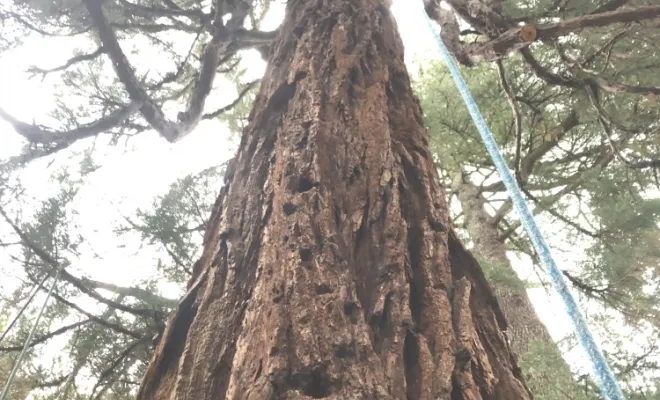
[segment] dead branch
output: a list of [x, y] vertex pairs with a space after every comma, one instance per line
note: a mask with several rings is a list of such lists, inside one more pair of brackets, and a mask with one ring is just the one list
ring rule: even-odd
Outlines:
[[70, 144], [79, 140], [97, 135], [122, 123], [140, 108], [140, 103], [134, 101], [128, 105], [118, 109], [104, 117], [98, 120], [69, 131], [53, 131], [36, 125], [28, 124], [18, 120], [1, 108], [0, 109], [0, 117], [12, 125], [15, 131], [21, 135], [31, 143], [50, 144]]
[[[45, 342], [52, 338], [65, 333], [71, 330], [87, 324], [93, 321], [89, 319], [82, 321], [65, 326], [60, 328], [41, 336], [34, 339], [29, 343], [28, 347], [31, 348], [37, 345]], [[20, 351], [24, 348], [22, 344], [21, 345], [4, 347], [0, 347], [0, 351], [8, 352], [13, 351]]]
[[104, 53], [103, 47], [99, 47], [97, 50], [91, 53], [78, 55], [71, 58], [64, 64], [60, 66], [50, 69], [42, 69], [35, 66], [30, 67], [27, 72], [34, 74], [32, 75], [41, 74], [43, 79], [48, 74], [54, 72], [65, 70], [74, 65], [81, 62], [93, 60]]

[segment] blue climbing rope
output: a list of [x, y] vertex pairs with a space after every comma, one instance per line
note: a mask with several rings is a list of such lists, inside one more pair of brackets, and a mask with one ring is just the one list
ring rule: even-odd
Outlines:
[[419, 0], [418, 4], [429, 29], [433, 34], [441, 55], [445, 62], [466, 105], [486, 147], [503, 181], [523, 226], [527, 232], [536, 251], [551, 280], [553, 286], [563, 300], [566, 310], [574, 326], [575, 331], [582, 347], [588, 355], [599, 384], [601, 393], [607, 400], [625, 400], [624, 395], [613, 373], [593, 337], [586, 321], [582, 315], [574, 298], [570, 292], [543, 236], [538, 227], [532, 214], [529, 209], [520, 189], [498, 147], [452, 56], [449, 52], [427, 14], [424, 8], [423, 0]]

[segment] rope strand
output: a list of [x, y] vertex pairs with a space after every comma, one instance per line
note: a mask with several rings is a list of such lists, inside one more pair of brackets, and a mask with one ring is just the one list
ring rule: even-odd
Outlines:
[[60, 265], [53, 280], [52, 284], [42, 305], [37, 316], [25, 341], [21, 352], [15, 362], [6, 384], [0, 397], [0, 400], [6, 400], [11, 386], [25, 354], [30, 346], [30, 342], [43, 313], [50, 297], [59, 279], [60, 274], [62, 270], [62, 265]]

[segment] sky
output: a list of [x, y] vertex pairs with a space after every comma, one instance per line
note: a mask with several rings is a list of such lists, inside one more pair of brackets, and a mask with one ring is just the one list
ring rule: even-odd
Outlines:
[[[79, 232], [85, 239], [84, 251], [72, 267], [73, 271], [89, 274], [94, 279], [126, 286], [150, 274], [157, 254], [151, 249], [144, 249], [138, 252], [117, 250], [118, 238], [114, 237], [112, 229], [122, 216], [132, 214], [137, 207], [148, 207], [154, 196], [163, 193], [175, 179], [222, 163], [232, 156], [237, 144], [230, 140], [228, 130], [215, 121], [203, 121], [195, 132], [174, 145], [168, 143], [154, 132], [145, 132], [116, 147], [107, 146], [101, 139], [94, 160], [103, 167], [90, 175], [73, 206], [78, 212]], [[47, 79], [42, 82], [39, 77], [31, 79], [25, 72], [30, 65], [37, 65], [44, 68], [60, 65], [68, 58], [75, 47], [83, 44], [70, 39], [50, 39], [47, 47], [40, 37], [0, 57], [0, 106], [19, 119], [28, 122], [33, 120], [45, 124], [54, 122], [47, 115], [57, 100], [84, 104], [83, 100], [58, 97], [59, 82]], [[406, 59], [412, 67], [440, 58], [432, 34], [425, 25], [419, 23], [420, 7], [411, 7], [409, 0], [395, 0], [392, 10], [397, 20], [406, 49]], [[571, 329], [558, 297], [542, 288], [529, 289], [530, 299], [555, 340], [564, 337]], [[47, 168], [48, 160], [37, 160], [21, 172], [21, 179], [32, 195], [39, 199], [58, 187], [49, 177], [54, 167]], [[6, 123], [0, 120], [0, 160], [19, 153], [25, 141]], [[131, 55], [132, 60], [140, 59], [140, 65], [151, 69], [168, 63], [161, 54], [147, 52], [149, 47], [135, 43], [141, 52], [138, 56]], [[529, 260], [516, 259], [512, 253], [516, 269], [523, 279], [536, 280]], [[584, 255], [578, 252], [556, 253], [561, 268], [575, 265]], [[250, 74], [257, 76], [263, 73], [265, 65], [255, 52], [245, 63], [251, 66]], [[229, 93], [214, 96], [209, 102], [220, 106], [233, 100], [235, 93], [228, 87]], [[167, 297], [176, 298], [181, 294], [181, 287], [163, 285], [160, 292]], [[269, 16], [263, 29], [272, 29], [279, 23], [282, 13], [275, 10]], [[562, 240], [546, 224], [543, 228], [551, 243], [560, 245]], [[584, 366], [582, 354], [577, 348], [568, 358], [577, 365]], [[0, 283], [0, 290], [7, 291], [15, 281], [7, 279]], [[77, 147], [81, 150], [90, 145], [88, 141]], [[0, 223], [0, 233], [7, 225]], [[6, 265], [0, 265], [0, 270], [6, 269]]]

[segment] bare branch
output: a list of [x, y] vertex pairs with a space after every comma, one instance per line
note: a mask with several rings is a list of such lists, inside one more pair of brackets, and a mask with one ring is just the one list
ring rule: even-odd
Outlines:
[[0, 117], [12, 125], [15, 131], [21, 135], [30, 142], [43, 144], [64, 143], [70, 144], [78, 140], [94, 136], [118, 125], [127, 119], [140, 108], [139, 102], [133, 102], [128, 105], [118, 109], [104, 117], [94, 122], [69, 131], [54, 131], [38, 126], [25, 123], [15, 118], [5, 111], [4, 109], [0, 108]]
[[142, 16], [146, 18], [152, 18], [155, 16], [182, 16], [198, 20], [202, 22], [206, 20], [210, 21], [213, 15], [206, 14], [200, 9], [193, 9], [187, 10], [177, 7], [176, 9], [151, 6], [146, 6], [133, 3], [126, 0], [119, 0], [119, 3], [125, 6], [127, 10], [135, 15]]
[[76, 304], [72, 302], [67, 300], [58, 294], [53, 292], [52, 296], [58, 301], [64, 304], [82, 314], [86, 316], [93, 322], [106, 327], [107, 328], [131, 337], [138, 339], [144, 335], [130, 330], [116, 323], [110, 322], [91, 313], [86, 311]]
[[178, 300], [166, 298], [155, 294], [155, 293], [135, 287], [125, 287], [86, 278], [79, 279], [82, 284], [91, 289], [101, 289], [111, 291], [120, 295], [129, 296], [143, 301], [151, 305], [158, 306], [165, 306], [170, 308], [174, 308], [178, 304]]
[[554, 23], [541, 25], [537, 26], [538, 40], [545, 40], [554, 39], [585, 28], [605, 26], [616, 23], [636, 22], [644, 20], [654, 19], [660, 17], [660, 5], [656, 5], [629, 9], [625, 9], [593, 14], [577, 17]]
[[58, 67], [50, 69], [42, 69], [35, 66], [31, 66], [27, 72], [34, 74], [32, 75], [40, 74], [44, 77], [48, 74], [54, 72], [65, 70], [75, 64], [85, 61], [89, 61], [94, 59], [98, 57], [105, 52], [104, 51], [102, 46], [95, 51], [91, 53], [78, 55], [71, 58], [64, 64]]
[[597, 14], [606, 12], [613, 11], [621, 7], [630, 2], [630, 0], [611, 0], [597, 8], [589, 14]]
[[506, 75], [503, 64], [499, 59], [496, 64], [498, 69], [498, 74], [500, 79], [500, 83], [506, 95], [509, 104], [511, 108], [514, 119], [515, 147], [514, 169], [515, 177], [521, 187], [522, 187], [527, 177], [522, 175], [520, 167], [522, 135], [522, 119], [520, 111], [513, 92], [506, 78]]
[[141, 32], [153, 33], [164, 32], [173, 30], [194, 33], [198, 32], [198, 27], [187, 25], [182, 23], [176, 24], [162, 24], [154, 23], [148, 24], [136, 23], [110, 23], [109, 26], [120, 30], [133, 30]]
[[70, 32], [64, 33], [55, 33], [46, 31], [36, 26], [28, 21], [26, 17], [10, 11], [3, 11], [3, 13], [14, 19], [19, 23], [30, 30], [39, 34], [43, 36], [58, 37], [69, 37], [79, 35], [87, 32], [91, 30], [91, 26], [88, 26], [83, 29], [79, 31]]
[[621, 83], [611, 82], [601, 78], [593, 78], [599, 87], [603, 90], [611, 93], [624, 92], [635, 94], [649, 94], [660, 95], [660, 87], [656, 86], [639, 86], [623, 84]]
[[[92, 322], [89, 318], [86, 320], [82, 321], [62, 327], [56, 330], [44, 335], [34, 339], [29, 345], [28, 347], [31, 348], [50, 339], [54, 337], [65, 333], [71, 330]], [[5, 347], [0, 347], [0, 351], [6, 351], [4, 352], [13, 351], [20, 351], [24, 348], [22, 344], [21, 345]]]
[[221, 108], [210, 113], [204, 114], [202, 118], [205, 119], [211, 119], [215, 118], [228, 111], [237, 105], [250, 91], [252, 89], [261, 81], [259, 80], [254, 80], [254, 81], [247, 83], [243, 89], [239, 93], [236, 99], [231, 103]]

